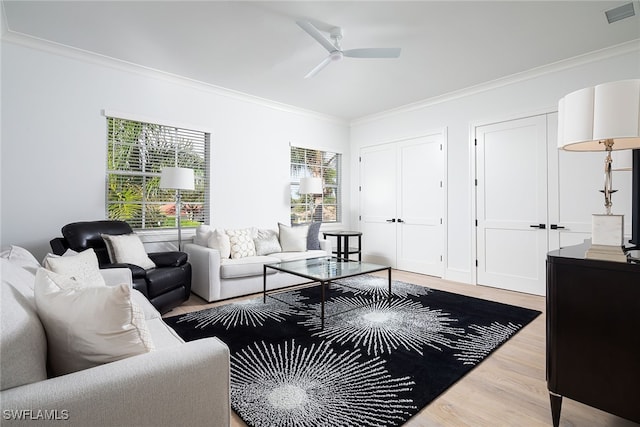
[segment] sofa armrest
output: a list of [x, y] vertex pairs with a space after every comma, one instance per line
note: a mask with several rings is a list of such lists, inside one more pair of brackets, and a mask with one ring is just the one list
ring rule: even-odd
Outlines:
[[320, 244], [320, 249], [324, 250], [330, 257], [332, 254], [332, 248], [331, 241], [327, 239], [321, 239], [319, 240]]
[[[6, 390], [0, 392], [2, 412], [2, 425], [33, 425], [33, 418], [21, 421], [8, 419], [12, 413], [18, 415], [30, 410], [32, 418], [39, 413], [53, 415], [63, 419], [63, 426], [172, 426], [183, 425], [196, 426], [213, 425], [230, 426], [229, 373], [229, 351], [227, 346], [216, 338], [207, 338], [148, 353], [62, 376]], [[59, 421], [38, 419], [37, 425], [61, 425]]]
[[186, 243], [184, 249], [188, 255], [188, 259], [192, 267], [192, 274], [191, 291], [209, 302], [215, 301], [220, 299], [221, 292], [220, 285], [220, 253], [218, 250], [206, 247], [193, 243]]
[[127, 268], [110, 268], [108, 269], [101, 269], [100, 273], [108, 286], [113, 286], [125, 283], [131, 288], [133, 283], [132, 274], [131, 270]]
[[149, 258], [155, 263], [157, 267], [178, 267], [185, 264], [187, 262], [188, 256], [186, 253], [178, 251], [172, 251], [168, 252], [164, 252], [148, 253]]
[[67, 240], [62, 237], [57, 237], [51, 240], [50, 241], [50, 245], [54, 254], [57, 255], [63, 255], [68, 248], [68, 245], [66, 241]]

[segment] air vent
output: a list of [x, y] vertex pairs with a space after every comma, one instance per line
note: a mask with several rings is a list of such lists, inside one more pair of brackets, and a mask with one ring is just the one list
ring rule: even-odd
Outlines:
[[635, 15], [634, 5], [632, 2], [625, 4], [615, 8], [605, 11], [606, 18], [609, 24]]

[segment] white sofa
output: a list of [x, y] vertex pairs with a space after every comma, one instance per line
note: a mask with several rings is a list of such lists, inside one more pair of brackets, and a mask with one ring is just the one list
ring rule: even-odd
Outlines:
[[[51, 356], [44, 327], [35, 304], [34, 287], [36, 272], [41, 265], [24, 249], [13, 246], [2, 250], [0, 258], [2, 276], [1, 291], [0, 398], [1, 425], [128, 426], [172, 426], [181, 425], [204, 426], [230, 426], [229, 374], [229, 348], [215, 337], [185, 343], [162, 319], [160, 315], [141, 293], [131, 288], [131, 297], [144, 312], [145, 321], [155, 347], [153, 351], [55, 377], [48, 375], [47, 358]], [[132, 284], [131, 273], [129, 269], [109, 269], [100, 271], [108, 285]]]
[[[331, 244], [328, 240], [318, 238], [320, 249], [306, 249], [294, 251], [286, 251], [286, 245], [282, 245], [283, 251], [238, 258], [234, 259], [227, 256], [221, 256], [220, 249], [207, 245], [208, 238], [202, 236], [213, 229], [202, 226], [197, 230], [194, 242], [185, 244], [183, 249], [188, 255], [188, 259], [192, 266], [192, 280], [191, 291], [207, 301], [212, 302], [262, 292], [264, 287], [263, 280], [264, 265], [284, 261], [317, 258], [331, 256], [332, 251]], [[267, 289], [271, 290], [308, 282], [308, 279], [267, 268]], [[275, 233], [282, 240], [282, 235], [273, 230], [254, 230], [258, 232], [268, 232]]]

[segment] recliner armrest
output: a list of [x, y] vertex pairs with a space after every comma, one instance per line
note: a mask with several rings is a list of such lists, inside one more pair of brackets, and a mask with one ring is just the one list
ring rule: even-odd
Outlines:
[[62, 237], [58, 237], [51, 240], [50, 241], [50, 245], [54, 254], [57, 255], [62, 255], [67, 251], [68, 247], [66, 240]]
[[131, 272], [133, 280], [146, 277], [146, 270], [139, 266], [131, 264], [123, 263], [115, 263], [113, 264], [107, 264], [100, 266], [101, 269], [122, 268], [128, 268]]
[[169, 252], [148, 253], [149, 258], [155, 263], [157, 267], [178, 267], [185, 264], [187, 261], [188, 257], [186, 253], [178, 251], [173, 251]]

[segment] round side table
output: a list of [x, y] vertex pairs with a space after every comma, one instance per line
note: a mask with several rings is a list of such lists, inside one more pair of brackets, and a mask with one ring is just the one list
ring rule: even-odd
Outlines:
[[[330, 231], [328, 232], [323, 232], [324, 239], [328, 236], [336, 237], [337, 243], [337, 250], [333, 251], [333, 254], [336, 254], [337, 258], [344, 260], [349, 260], [349, 256], [352, 254], [358, 254], [358, 261], [362, 261], [361, 246], [361, 242], [362, 232], [352, 231]], [[357, 237], [357, 247], [349, 247], [349, 237]]]

